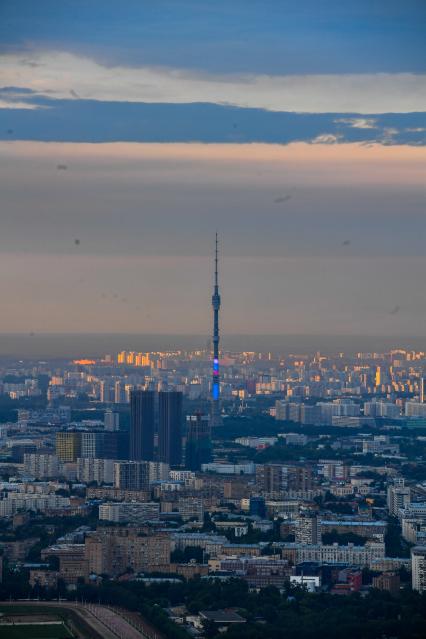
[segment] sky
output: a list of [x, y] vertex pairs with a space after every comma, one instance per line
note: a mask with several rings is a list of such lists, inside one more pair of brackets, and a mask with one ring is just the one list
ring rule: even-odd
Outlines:
[[222, 330], [224, 334], [426, 335], [426, 3], [422, 0], [217, 0], [213, 3], [202, 0], [90, 0], [1, 0], [0, 9], [0, 294], [2, 301], [0, 333], [151, 333], [208, 335], [211, 329], [212, 255], [215, 231], [220, 235], [222, 300]]

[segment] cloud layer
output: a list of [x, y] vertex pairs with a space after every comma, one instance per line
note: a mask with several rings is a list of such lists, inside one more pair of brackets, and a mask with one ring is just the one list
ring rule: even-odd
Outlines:
[[0, 56], [1, 74], [0, 79], [3, 86], [15, 86], [28, 88], [40, 95], [61, 98], [75, 97], [94, 100], [154, 103], [181, 103], [204, 102], [279, 111], [313, 113], [348, 113], [371, 114], [392, 112], [403, 113], [426, 110], [426, 75], [407, 73], [390, 74], [292, 75], [285, 76], [251, 75], [217, 75], [197, 73], [182, 69], [114, 66], [105, 66], [92, 59], [58, 51], [51, 51], [24, 58], [19, 54], [8, 54]]
[[12, 89], [0, 89], [0, 97], [9, 108], [0, 109], [0, 139], [17, 140], [88, 142], [132, 141], [139, 142], [199, 142], [237, 143], [260, 142], [286, 144], [297, 141], [323, 143], [348, 142], [421, 145], [426, 143], [426, 113], [386, 114], [364, 117], [355, 114], [345, 117], [341, 114], [309, 114], [287, 113], [202, 103], [182, 104], [151, 104], [72, 99], [64, 100], [40, 97], [31, 93], [23, 96]]

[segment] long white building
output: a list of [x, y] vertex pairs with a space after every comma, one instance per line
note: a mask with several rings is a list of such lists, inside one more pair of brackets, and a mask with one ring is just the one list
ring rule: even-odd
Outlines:
[[368, 542], [363, 546], [356, 546], [353, 544], [343, 545], [333, 544], [329, 545], [319, 544], [299, 544], [295, 543], [281, 544], [277, 544], [281, 549], [282, 557], [291, 560], [296, 564], [304, 562], [312, 562], [334, 564], [347, 564], [360, 567], [370, 566], [372, 562], [385, 557], [385, 547], [384, 543], [374, 542]]
[[25, 474], [35, 478], [36, 479], [47, 479], [59, 477], [62, 473], [62, 465], [58, 457], [53, 454], [48, 454], [28, 453], [24, 455], [24, 470]]
[[8, 493], [6, 498], [0, 500], [0, 517], [8, 517], [12, 516], [19, 511], [42, 511], [65, 508], [69, 506], [70, 502], [69, 498], [60, 496], [54, 494], [14, 493]]
[[112, 502], [99, 505], [99, 520], [121, 523], [135, 523], [140, 524], [149, 521], [158, 521], [159, 517], [159, 503], [153, 502]]

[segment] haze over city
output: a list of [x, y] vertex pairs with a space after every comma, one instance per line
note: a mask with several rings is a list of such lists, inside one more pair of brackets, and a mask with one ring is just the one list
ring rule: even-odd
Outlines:
[[219, 230], [221, 238], [225, 334], [425, 335], [426, 287], [424, 280], [426, 82], [424, 29], [425, 9], [422, 2], [338, 3], [258, 3], [128, 2], [120, 14], [113, 2], [90, 2], [41, 3], [4, 1], [0, 9], [0, 142], [2, 206], [0, 244], [0, 269], [14, 276], [0, 278], [3, 305], [0, 333], [209, 333], [208, 288], [214, 231]]

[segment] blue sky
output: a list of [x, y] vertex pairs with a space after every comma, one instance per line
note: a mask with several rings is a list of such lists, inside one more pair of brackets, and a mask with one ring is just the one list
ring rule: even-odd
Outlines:
[[312, 73], [420, 72], [425, 71], [426, 59], [425, 29], [426, 25], [426, 6], [423, 0], [267, 0], [164, 1], [128, 0], [118, 4], [115, 0], [39, 0], [2, 0], [0, 11], [0, 39], [3, 51], [43, 49], [50, 48], [82, 53], [108, 63], [143, 64], [197, 69], [217, 73], [242, 72], [275, 74]]
[[10, 301], [0, 320], [0, 332], [65, 331], [209, 333], [212, 236], [218, 228], [222, 239], [223, 313], [224, 330], [230, 333], [426, 334], [426, 258], [424, 248], [426, 225], [426, 3], [422, 0], [185, 1], [109, 0], [3, 0], [0, 4], [0, 148], [2, 203], [0, 245], [0, 268], [13, 275], [0, 281], [0, 293]]

